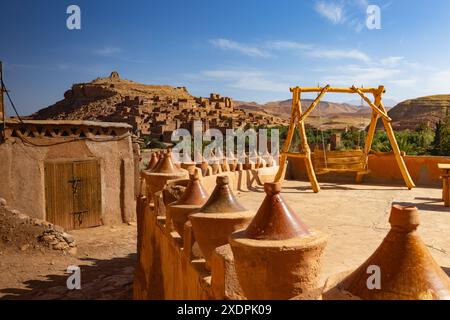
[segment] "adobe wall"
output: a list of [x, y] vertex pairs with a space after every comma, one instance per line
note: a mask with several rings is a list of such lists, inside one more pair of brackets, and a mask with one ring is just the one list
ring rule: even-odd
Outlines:
[[[183, 241], [176, 232], [168, 233], [165, 227], [165, 207], [161, 191], [152, 196], [155, 204], [149, 205], [146, 196], [138, 198], [137, 205], [138, 237], [138, 260], [136, 268], [133, 288], [134, 298], [140, 300], [166, 299], [185, 300], [226, 299], [245, 299], [235, 271], [234, 262], [230, 246], [226, 245], [216, 249], [211, 260], [211, 272], [206, 269], [204, 259], [196, 258], [193, 253], [193, 246], [195, 241], [191, 225], [187, 223], [184, 230]], [[235, 172], [226, 172], [201, 178], [201, 183], [209, 193], [215, 188], [217, 175], [227, 175], [230, 181], [230, 185], [233, 191], [246, 191], [266, 181], [273, 181], [274, 177], [278, 170], [278, 166], [252, 170], [246, 170]], [[181, 182], [181, 180], [168, 181], [168, 185], [174, 183]]]
[[[5, 199], [11, 207], [31, 217], [46, 220], [45, 188], [45, 174], [44, 169], [45, 161], [52, 160], [80, 160], [99, 159], [101, 170], [102, 216], [103, 224], [116, 224], [135, 220], [135, 196], [134, 192], [135, 179], [134, 160], [131, 140], [131, 136], [115, 141], [102, 142], [87, 140], [65, 141], [61, 138], [54, 140], [60, 143], [49, 146], [36, 146], [23, 142], [20, 138], [8, 137], [5, 143], [0, 143], [0, 197]], [[51, 139], [28, 138], [37, 144], [49, 144]]]
[[[441, 187], [442, 183], [440, 179], [440, 172], [436, 165], [439, 163], [450, 163], [450, 157], [416, 156], [405, 156], [404, 159], [407, 167], [413, 180], [417, 186], [430, 187]], [[369, 157], [369, 167], [370, 173], [364, 177], [364, 182], [368, 183], [391, 184], [403, 184], [403, 179], [394, 157], [392, 154], [371, 154]], [[289, 161], [286, 178], [290, 179], [307, 179], [304, 163], [304, 159], [290, 159]], [[330, 175], [318, 176], [319, 181], [331, 181], [354, 180], [355, 174], [328, 174]]]

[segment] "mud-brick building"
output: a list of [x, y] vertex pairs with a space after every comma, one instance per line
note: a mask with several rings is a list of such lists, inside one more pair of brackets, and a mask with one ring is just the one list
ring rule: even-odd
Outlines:
[[9, 206], [29, 216], [48, 221], [69, 230], [135, 221], [135, 170], [138, 157], [134, 155], [131, 128], [128, 124], [83, 121], [23, 120], [10, 119], [5, 121], [5, 127], [1, 127], [3, 138], [0, 142], [0, 197], [5, 199]]

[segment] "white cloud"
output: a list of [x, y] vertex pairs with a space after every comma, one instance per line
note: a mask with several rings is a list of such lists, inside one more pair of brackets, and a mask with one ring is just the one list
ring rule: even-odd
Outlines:
[[334, 2], [324, 1], [318, 1], [320, 2], [316, 2], [315, 9], [320, 15], [330, 21], [331, 23], [336, 24], [340, 24], [344, 22], [345, 21], [344, 12], [344, 8], [343, 4], [338, 4]]
[[275, 80], [276, 76], [259, 70], [251, 69], [220, 69], [218, 70], [212, 70], [202, 71], [198, 77], [204, 80], [225, 82], [225, 86], [236, 89], [256, 91], [275, 92], [281, 92], [285, 93], [288, 92], [290, 85], [284, 81], [285, 79], [279, 81]]
[[311, 50], [313, 47], [313, 45], [309, 44], [292, 41], [275, 41], [271, 42], [268, 42], [266, 46], [271, 49], [278, 50]]
[[340, 59], [352, 59], [361, 61], [365, 62], [369, 62], [371, 60], [369, 56], [363, 52], [356, 49], [345, 50], [329, 49], [313, 49], [309, 54], [313, 57], [317, 58]]
[[265, 58], [270, 56], [271, 55], [254, 46], [252, 46], [227, 39], [219, 38], [221, 39], [215, 39], [211, 40], [211, 43], [216, 47], [223, 50], [227, 50], [236, 51], [251, 57], [261, 57]]
[[450, 70], [442, 70], [436, 71], [431, 73], [423, 86], [424, 90], [427, 94], [450, 94]]
[[401, 70], [394, 68], [388, 68], [374, 64], [366, 66], [356, 65], [348, 65], [327, 69], [315, 70], [329, 75], [322, 76], [321, 83], [328, 83], [334, 85], [345, 86], [356, 85], [371, 86], [383, 84], [383, 83], [392, 78], [401, 74]]
[[107, 46], [102, 48], [94, 50], [94, 53], [101, 56], [113, 56], [117, 54], [121, 53], [122, 50], [119, 48], [117, 47]]
[[249, 56], [262, 57], [267, 57], [272, 56], [270, 51], [290, 51], [307, 54], [308, 55], [315, 58], [334, 59], [336, 60], [341, 59], [353, 59], [359, 61], [368, 62], [372, 59], [365, 53], [356, 49], [347, 49], [321, 48], [311, 44], [301, 42], [281, 40], [268, 42], [253, 46], [246, 45], [227, 39], [217, 39], [210, 42], [216, 47], [225, 50], [234, 50]]
[[407, 88], [412, 87], [417, 84], [418, 80], [418, 78], [416, 77], [410, 77], [412, 78], [401, 79], [389, 80], [388, 83], [399, 86], [400, 87], [405, 87]]
[[404, 57], [400, 56], [391, 56], [393, 57], [388, 57], [381, 60], [381, 64], [383, 65], [390, 66], [395, 66], [399, 64], [400, 62], [404, 61]]
[[315, 4], [314, 8], [317, 13], [334, 25], [344, 25], [358, 33], [362, 32], [366, 26], [367, 9], [370, 4], [369, 0], [315, 0]]

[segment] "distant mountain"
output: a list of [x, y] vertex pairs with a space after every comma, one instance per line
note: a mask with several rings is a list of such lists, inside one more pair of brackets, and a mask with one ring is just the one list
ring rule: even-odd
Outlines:
[[[339, 103], [322, 101], [311, 114], [306, 123], [313, 127], [325, 129], [344, 129], [351, 126], [361, 128], [361, 129], [369, 124], [371, 111], [370, 108], [363, 108], [347, 103]], [[234, 101], [234, 106], [240, 109], [246, 110], [263, 112], [277, 116], [284, 119], [290, 118], [292, 103], [292, 99], [288, 100], [269, 102], [265, 104], [261, 104], [254, 102]], [[304, 112], [311, 104], [315, 100], [309, 99], [302, 99], [302, 108]]]
[[[392, 100], [394, 99], [383, 98], [383, 103], [386, 108], [389, 109], [393, 107], [398, 104], [398, 101]], [[358, 106], [361, 106], [361, 100], [350, 100], [352, 101], [348, 101], [347, 103]], [[367, 109], [368, 107], [368, 106], [365, 102], [364, 105]]]
[[[235, 107], [242, 109], [256, 111], [260, 111], [272, 114], [279, 116], [283, 118], [289, 118], [291, 111], [292, 101], [290, 98], [289, 100], [269, 102], [265, 104], [260, 104], [253, 102], [234, 101]], [[322, 101], [311, 114], [313, 116], [319, 116], [319, 115], [327, 117], [331, 115], [344, 114], [353, 114], [358, 112], [361, 109], [355, 105], [350, 104], [346, 103], [336, 103], [332, 102]], [[302, 109], [305, 111], [311, 104], [315, 100], [309, 99], [302, 99]]]
[[432, 96], [422, 97], [405, 101], [398, 104], [388, 112], [393, 121], [392, 122], [394, 129], [398, 130], [411, 129], [415, 129], [422, 124], [428, 125], [430, 127], [434, 127], [436, 122], [444, 118], [446, 114], [450, 114], [450, 95], [434, 95]]

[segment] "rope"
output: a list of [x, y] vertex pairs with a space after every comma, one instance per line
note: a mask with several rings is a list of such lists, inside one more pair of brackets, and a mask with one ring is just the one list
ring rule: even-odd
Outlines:
[[21, 123], [23, 123], [23, 121], [20, 116], [10, 95], [2, 78], [1, 80], [1, 86], [3, 91], [5, 92], [8, 99], [12, 107], [18, 118]]

